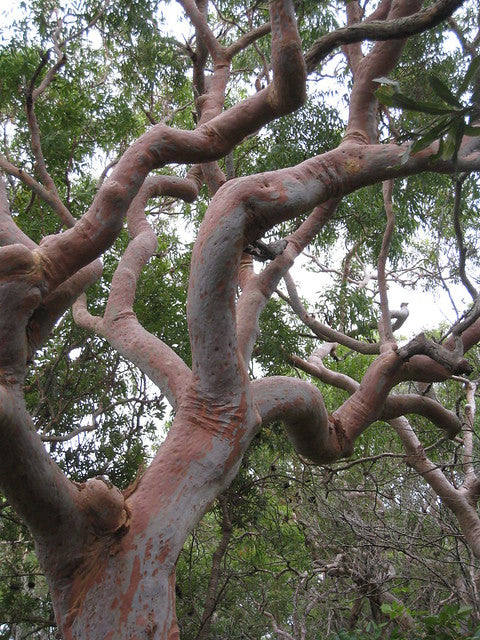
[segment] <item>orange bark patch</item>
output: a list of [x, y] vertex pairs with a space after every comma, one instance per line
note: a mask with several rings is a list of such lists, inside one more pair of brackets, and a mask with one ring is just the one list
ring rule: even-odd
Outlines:
[[124, 595], [122, 603], [120, 606], [121, 616], [120, 618], [121, 622], [125, 623], [131, 610], [134, 596], [137, 591], [141, 579], [140, 564], [140, 560], [137, 555], [134, 560], [128, 588]]

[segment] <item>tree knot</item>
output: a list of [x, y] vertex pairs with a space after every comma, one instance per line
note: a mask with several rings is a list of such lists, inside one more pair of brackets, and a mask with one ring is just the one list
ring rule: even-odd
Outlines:
[[128, 528], [129, 516], [125, 503], [125, 498], [121, 491], [116, 487], [105, 477], [98, 476], [88, 480], [84, 483], [77, 485], [79, 490], [79, 504], [80, 508], [91, 522], [94, 531], [99, 537], [126, 530]]

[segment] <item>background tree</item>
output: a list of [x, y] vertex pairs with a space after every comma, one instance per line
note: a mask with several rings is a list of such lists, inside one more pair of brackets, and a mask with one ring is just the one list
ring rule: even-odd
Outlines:
[[[281, 0], [249, 7], [182, 0], [186, 38], [168, 32], [161, 3], [66, 3], [57, 9], [41, 1], [22, 6], [4, 35], [0, 52], [3, 152], [0, 156], [0, 301], [0, 481], [5, 497], [1, 510], [5, 573], [0, 594], [5, 637], [55, 635], [46, 585], [63, 638], [174, 638], [178, 636], [175, 593], [183, 637], [317, 637], [369, 625], [368, 631], [399, 638], [431, 633], [471, 633], [478, 623], [479, 485], [475, 462], [476, 347], [480, 329], [475, 256], [478, 149], [478, 6], [457, 0], [442, 0], [423, 9], [420, 0], [383, 1], [376, 6], [298, 4]], [[429, 337], [422, 334], [403, 345], [394, 334], [408, 317], [389, 308], [388, 288], [393, 284], [447, 290], [458, 318]], [[316, 299], [302, 300], [289, 269], [307, 247], [307, 266], [331, 277]], [[168, 434], [160, 445], [159, 431], [167, 400], [171, 407]], [[462, 284], [474, 303], [455, 302], [451, 284]], [[278, 428], [281, 422], [301, 459], [293, 458]], [[25, 526], [32, 535], [41, 571], [36, 567]], [[404, 461], [417, 473], [395, 475]], [[431, 489], [423, 496], [419, 474]], [[355, 452], [356, 461], [335, 463]], [[199, 529], [200, 518], [217, 498]]]

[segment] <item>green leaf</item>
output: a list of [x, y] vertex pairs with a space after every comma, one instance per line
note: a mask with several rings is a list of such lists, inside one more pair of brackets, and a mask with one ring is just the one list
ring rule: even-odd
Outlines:
[[414, 143], [411, 149], [411, 153], [415, 153], [424, 149], [441, 136], [446, 130], [449, 126], [452, 121], [446, 118], [442, 118], [440, 122], [431, 128], [421, 137]]
[[459, 117], [454, 123], [448, 132], [445, 140], [445, 144], [441, 156], [444, 160], [452, 159], [456, 160], [457, 155], [462, 141], [465, 129], [465, 122]]
[[412, 111], [436, 115], [443, 115], [455, 113], [458, 113], [458, 109], [449, 108], [429, 102], [423, 101], [417, 101], [404, 94], [395, 91], [393, 87], [389, 86], [382, 86], [375, 92], [378, 99], [382, 104]]
[[449, 87], [440, 79], [436, 76], [432, 75], [429, 78], [430, 85], [437, 96], [452, 106], [462, 108], [462, 104], [458, 100], [451, 91]]
[[480, 66], [480, 55], [473, 58], [470, 63], [469, 67], [460, 85], [457, 93], [457, 97], [459, 97], [466, 91], [476, 72]]
[[465, 125], [465, 134], [473, 137], [480, 136], [480, 126], [477, 126]]

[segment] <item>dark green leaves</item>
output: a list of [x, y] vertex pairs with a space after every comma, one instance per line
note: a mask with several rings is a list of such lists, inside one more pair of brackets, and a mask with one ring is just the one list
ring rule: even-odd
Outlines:
[[435, 97], [435, 101], [416, 100], [402, 91], [398, 83], [387, 78], [381, 77], [374, 80], [382, 85], [376, 92], [378, 100], [384, 105], [411, 112], [434, 117], [425, 125], [412, 132], [416, 140], [410, 149], [410, 153], [415, 153], [427, 148], [437, 140], [439, 141], [436, 156], [444, 160], [456, 160], [464, 135], [475, 136], [480, 135], [480, 127], [471, 125], [478, 115], [478, 108], [473, 104], [461, 100], [462, 95], [467, 91], [480, 65], [480, 56], [473, 58], [459, 86], [458, 90], [454, 93], [446, 83], [435, 75], [431, 74], [429, 78], [429, 83]]

